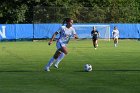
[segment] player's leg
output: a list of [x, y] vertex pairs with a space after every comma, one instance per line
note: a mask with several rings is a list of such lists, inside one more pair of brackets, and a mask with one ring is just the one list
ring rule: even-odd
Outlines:
[[50, 68], [52, 65], [54, 63], [61, 53], [60, 50], [57, 50], [54, 55], [49, 61], [47, 65], [45, 66], [45, 70], [48, 71], [50, 71]]
[[96, 44], [96, 49], [98, 46], [98, 40], [97, 38], [95, 42]]
[[116, 38], [116, 42], [118, 45], [118, 38]]
[[55, 69], [56, 67], [57, 69], [59, 64], [65, 56], [64, 52], [63, 54], [62, 52], [59, 57], [57, 59], [54, 65]]
[[118, 46], [118, 38], [116, 38], [116, 46]]
[[65, 56], [66, 55], [68, 54], [67, 48], [68, 47], [64, 46], [59, 49], [61, 52], [60, 56], [58, 57], [54, 66], [55, 66], [57, 69], [59, 64]]
[[117, 38], [114, 38], [114, 46], [117, 47]]
[[92, 39], [92, 43], [94, 47], [94, 39]]
[[94, 41], [94, 47], [96, 50], [96, 39], [92, 40]]

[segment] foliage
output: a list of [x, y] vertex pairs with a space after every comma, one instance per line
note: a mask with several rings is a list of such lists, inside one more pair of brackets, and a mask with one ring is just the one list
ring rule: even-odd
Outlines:
[[0, 3], [1, 3], [0, 10], [0, 23], [51, 23], [57, 23], [62, 21], [62, 18], [67, 17], [71, 17], [77, 22], [88, 23], [92, 22], [93, 23], [108, 23], [112, 22], [117, 23], [139, 23], [140, 21], [140, 1], [138, 0], [73, 0], [29, 0], [23, 1], [25, 0], [1, 0]]

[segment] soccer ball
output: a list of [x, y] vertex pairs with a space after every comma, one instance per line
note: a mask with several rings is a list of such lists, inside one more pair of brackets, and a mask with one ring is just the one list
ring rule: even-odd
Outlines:
[[88, 64], [85, 64], [84, 67], [84, 71], [88, 72], [92, 71], [92, 65]]

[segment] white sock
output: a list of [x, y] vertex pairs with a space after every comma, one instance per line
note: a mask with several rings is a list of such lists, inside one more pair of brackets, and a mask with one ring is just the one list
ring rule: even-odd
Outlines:
[[55, 59], [52, 57], [49, 61], [47, 65], [44, 67], [49, 68], [50, 68], [50, 66], [54, 63]]
[[66, 55], [63, 53], [61, 53], [59, 57], [57, 59], [55, 65], [58, 65], [64, 57]]

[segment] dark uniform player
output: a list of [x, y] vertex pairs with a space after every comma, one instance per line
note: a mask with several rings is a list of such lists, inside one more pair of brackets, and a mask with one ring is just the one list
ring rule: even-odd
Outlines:
[[95, 49], [98, 47], [98, 41], [99, 33], [94, 26], [93, 29], [91, 32], [92, 39], [93, 45]]

